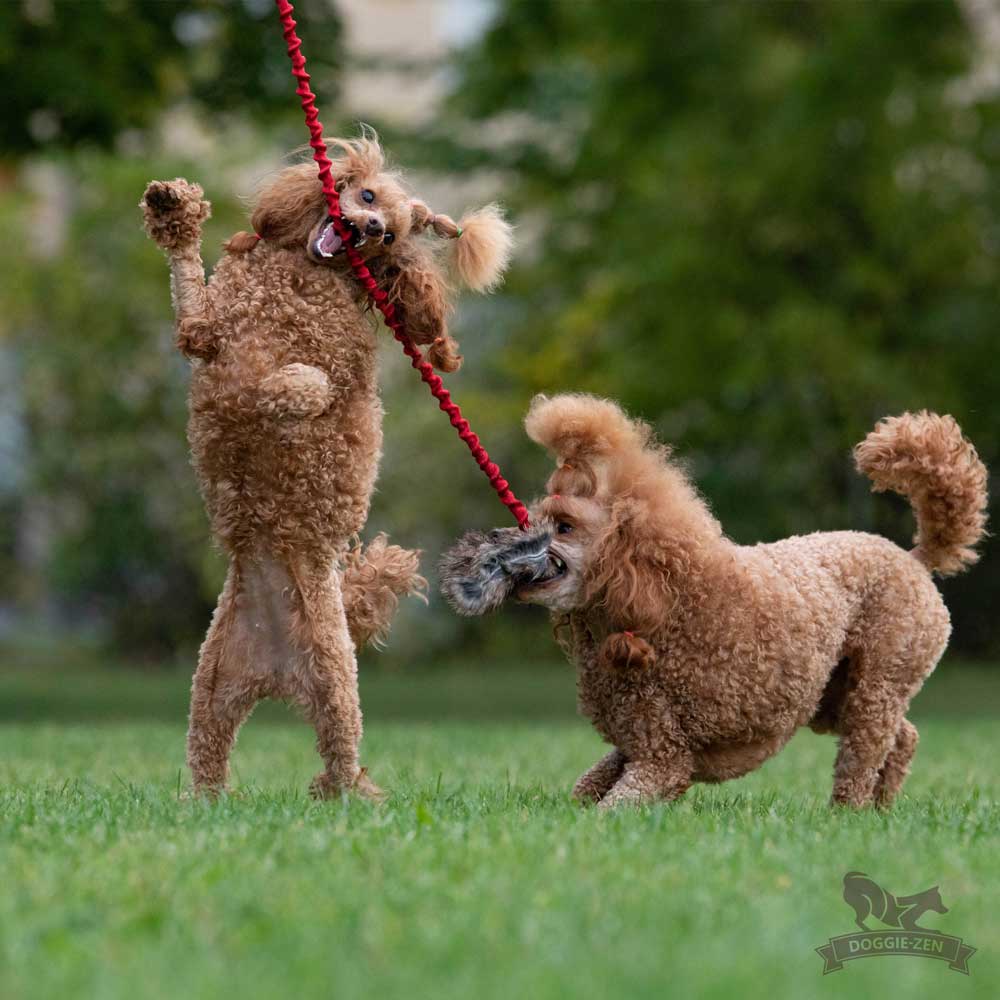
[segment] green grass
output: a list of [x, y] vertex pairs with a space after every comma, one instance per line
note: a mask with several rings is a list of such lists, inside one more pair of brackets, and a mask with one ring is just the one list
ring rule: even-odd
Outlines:
[[[394, 792], [387, 804], [313, 803], [303, 793], [317, 765], [308, 729], [272, 712], [271, 723], [250, 720], [233, 760], [238, 794], [213, 804], [184, 798], [183, 721], [70, 721], [54, 694], [48, 723], [29, 697], [24, 715], [40, 721], [0, 724], [0, 996], [7, 1000], [43, 998], [402, 997], [614, 996], [783, 997], [995, 996], [1000, 976], [1000, 774], [1000, 725], [986, 714], [959, 717], [944, 687], [964, 685], [956, 671], [931, 702], [951, 709], [921, 718], [922, 744], [906, 796], [891, 814], [831, 812], [826, 805], [834, 743], [806, 732], [757, 774], [719, 787], [696, 787], [680, 803], [607, 816], [575, 806], [567, 796], [572, 779], [602, 751], [586, 724], [557, 718], [519, 723], [406, 720], [406, 679], [379, 679], [372, 688], [364, 756], [375, 777]], [[863, 870], [900, 895], [939, 883], [949, 914], [929, 914], [925, 923], [977, 946], [968, 979], [929, 959], [878, 958], [853, 963], [825, 978], [815, 947], [856, 928], [840, 891], [847, 870]], [[27, 681], [15, 671], [0, 680], [4, 718], [14, 718]], [[496, 674], [483, 699], [519, 688], [524, 676]], [[986, 672], [969, 680], [995, 709], [998, 683]], [[90, 678], [95, 703], [105, 681]], [[455, 675], [436, 678], [441, 696]]]

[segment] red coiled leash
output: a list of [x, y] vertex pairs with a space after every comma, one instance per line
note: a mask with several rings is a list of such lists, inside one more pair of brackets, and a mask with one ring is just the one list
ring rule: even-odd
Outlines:
[[294, 76], [298, 82], [296, 93], [300, 98], [321, 182], [335, 230], [340, 238], [354, 273], [367, 290], [371, 299], [421, 378], [425, 382], [483, 472], [501, 501], [510, 511], [522, 529], [528, 528], [529, 519], [526, 507], [514, 494], [499, 468], [491, 459], [441, 380], [407, 333], [385, 291], [379, 288], [357, 249], [351, 245], [351, 232], [342, 219], [331, 163], [322, 137], [323, 131], [315, 104], [316, 95], [311, 91], [300, 40], [295, 31], [296, 23], [293, 17], [293, 5], [286, 0], [276, 0]]

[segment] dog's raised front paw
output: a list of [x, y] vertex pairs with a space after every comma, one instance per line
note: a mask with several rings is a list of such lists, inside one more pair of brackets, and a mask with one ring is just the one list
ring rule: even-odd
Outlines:
[[197, 242], [200, 238], [202, 223], [209, 217], [211, 210], [210, 204], [204, 197], [202, 188], [181, 178], [177, 178], [172, 181], [153, 181], [148, 184], [141, 203], [146, 231], [164, 249], [173, 249], [187, 242]]

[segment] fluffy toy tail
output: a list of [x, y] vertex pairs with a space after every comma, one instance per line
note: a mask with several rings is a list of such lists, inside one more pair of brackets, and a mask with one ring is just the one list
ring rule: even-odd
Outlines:
[[513, 243], [513, 229], [505, 220], [499, 207], [495, 203], [463, 216], [459, 223], [460, 235], [454, 242], [454, 269], [459, 279], [469, 288], [478, 292], [489, 292], [499, 285], [510, 260]]
[[922, 411], [883, 419], [853, 451], [857, 468], [872, 480], [874, 492], [893, 490], [910, 500], [917, 520], [914, 555], [930, 570], [946, 576], [960, 572], [979, 559], [974, 547], [985, 533], [987, 497], [987, 472], [974, 447], [962, 434], [960, 427], [952, 417]]
[[427, 581], [419, 574], [419, 557], [417, 552], [389, 544], [385, 535], [380, 533], [366, 548], [359, 544], [349, 551], [344, 559], [342, 589], [345, 608], [351, 638], [359, 649], [370, 641], [376, 645], [382, 644], [386, 638], [401, 596], [423, 596]]

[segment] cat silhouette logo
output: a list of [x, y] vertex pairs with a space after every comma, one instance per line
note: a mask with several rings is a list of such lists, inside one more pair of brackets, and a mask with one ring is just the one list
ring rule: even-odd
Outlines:
[[[840, 970], [845, 962], [856, 959], [888, 955], [897, 955], [936, 958], [948, 962], [951, 969], [969, 975], [968, 961], [976, 950], [958, 938], [922, 926], [918, 921], [929, 913], [946, 914], [948, 909], [943, 903], [938, 886], [905, 896], [896, 896], [884, 889], [866, 874], [852, 870], [843, 877], [843, 899], [855, 913], [855, 922], [862, 932], [830, 938], [827, 944], [815, 949], [824, 960], [824, 974]], [[872, 929], [866, 921], [877, 921], [890, 930]]]

